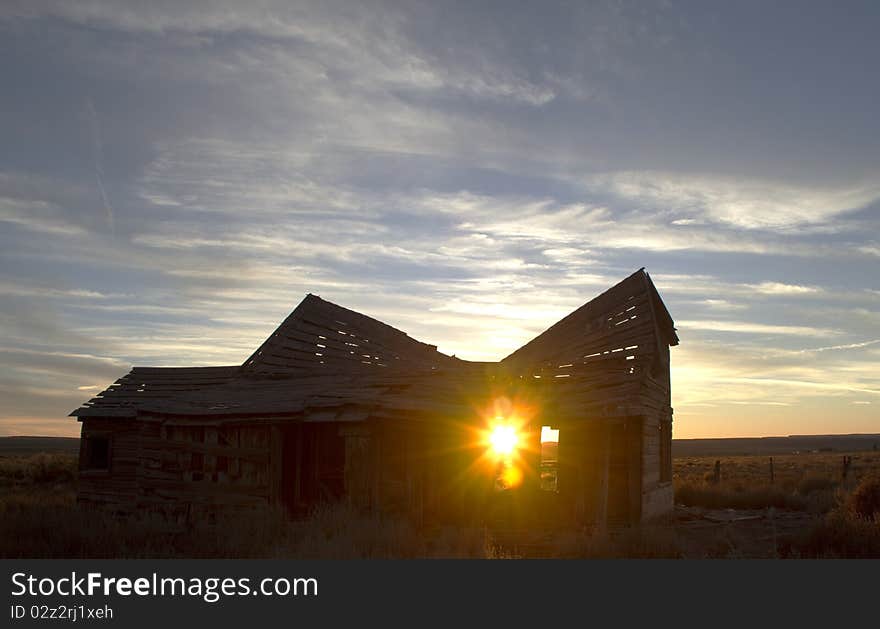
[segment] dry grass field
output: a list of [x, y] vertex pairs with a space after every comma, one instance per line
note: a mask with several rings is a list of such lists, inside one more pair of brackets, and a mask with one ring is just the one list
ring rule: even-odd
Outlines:
[[[682, 551], [690, 555], [740, 557], [880, 557], [880, 451], [856, 452], [811, 452], [773, 455], [773, 478], [770, 473], [770, 457], [765, 455], [679, 457], [674, 460], [674, 476], [676, 503], [676, 531]], [[844, 478], [844, 456], [851, 460]], [[716, 461], [719, 465], [720, 478], [715, 475]]]
[[[76, 457], [63, 453], [0, 457], [0, 557], [138, 558], [143, 557], [257, 557], [346, 558], [470, 557], [497, 558], [531, 556], [562, 557], [777, 557], [880, 557], [880, 452], [853, 452], [846, 480], [842, 478], [842, 453], [774, 455], [774, 481], [770, 482], [768, 456], [684, 457], [674, 460], [677, 509], [674, 518], [635, 529], [597, 532], [550, 531], [509, 540], [482, 529], [440, 528], [418, 529], [406, 520], [366, 516], [341, 505], [329, 505], [314, 512], [309, 519], [291, 522], [272, 512], [186, 526], [148, 515], [124, 518], [76, 507]], [[720, 460], [721, 480], [714, 482], [714, 461]]]
[[[852, 490], [863, 478], [880, 475], [880, 452], [867, 451], [846, 453], [823, 452], [765, 456], [680, 457], [674, 460], [673, 476], [676, 490], [676, 502], [689, 506], [720, 508], [757, 509], [770, 507], [824, 513], [834, 507], [842, 494]], [[720, 465], [720, 478], [718, 482], [713, 479], [716, 460]], [[848, 456], [851, 462], [844, 479], [843, 460]], [[772, 458], [773, 479], [770, 474]]]
[[872, 473], [880, 473], [880, 451], [863, 451], [861, 452], [810, 452], [786, 454], [778, 454], [771, 456], [761, 455], [676, 457], [674, 461], [674, 476], [684, 482], [707, 480], [712, 473], [715, 461], [720, 461], [723, 479], [734, 482], [749, 483], [769, 481], [770, 460], [772, 457], [775, 479], [785, 484], [798, 483], [806, 477], [819, 477], [839, 480], [843, 469], [842, 460], [844, 456], [850, 456], [852, 460], [849, 470], [850, 475], [860, 476]]
[[363, 515], [342, 505], [328, 505], [313, 512], [308, 520], [290, 522], [271, 510], [260, 513], [251, 512], [212, 523], [186, 524], [169, 522], [160, 517], [147, 514], [124, 518], [99, 511], [78, 507], [75, 500], [77, 459], [72, 454], [43, 453], [27, 456], [0, 456], [0, 558], [43, 558], [209, 558], [398, 558], [421, 557], [477, 557], [492, 556], [483, 530], [440, 529], [427, 532], [418, 530], [405, 520], [381, 519]]

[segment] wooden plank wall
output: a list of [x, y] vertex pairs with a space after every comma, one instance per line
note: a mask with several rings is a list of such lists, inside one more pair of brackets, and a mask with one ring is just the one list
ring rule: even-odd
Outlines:
[[174, 504], [200, 506], [221, 505], [243, 507], [269, 504], [273, 496], [271, 431], [269, 426], [259, 424], [215, 426], [195, 426], [163, 425], [153, 422], [140, 422], [140, 433], [138, 507], [160, 507]]
[[347, 426], [343, 426], [340, 432], [345, 441], [344, 484], [345, 495], [355, 507], [362, 509], [370, 509], [377, 505], [381, 498], [377, 494], [381, 485], [377, 475], [380, 464], [378, 460], [378, 439], [373, 439], [368, 427], [359, 423]]
[[617, 378], [623, 379], [628, 375], [635, 375], [641, 369], [634, 369], [651, 363], [658, 346], [657, 330], [651, 299], [643, 274], [638, 272], [573, 312], [500, 362], [517, 371], [524, 370], [536, 373], [540, 370], [546, 375], [575, 376], [600, 366], [600, 371], [607, 373], [613, 369]]
[[[385, 421], [376, 424], [373, 429], [373, 438], [378, 445], [377, 449], [375, 469], [378, 489], [377, 501], [383, 512], [401, 514], [409, 512], [413, 500], [414, 484], [422, 481], [417, 469], [418, 460], [416, 456], [418, 436], [406, 423]], [[348, 480], [350, 466], [346, 466], [346, 477]], [[347, 488], [350, 480], [346, 484]]]
[[134, 509], [137, 484], [138, 454], [138, 440], [137, 427], [127, 420], [96, 418], [84, 420], [81, 429], [81, 457], [87, 441], [90, 436], [109, 437], [109, 454], [110, 460], [109, 471], [80, 469], [78, 488], [78, 501], [82, 504], [113, 507], [122, 510]]
[[81, 470], [78, 497], [83, 504], [111, 506], [123, 511], [132, 511], [145, 508], [167, 508], [173, 511], [185, 511], [193, 507], [223, 505], [240, 507], [266, 505], [271, 500], [270, 441], [269, 426], [262, 425], [222, 426], [164, 426], [157, 422], [103, 419], [84, 419], [82, 433], [84, 438], [90, 435], [108, 436], [110, 440], [110, 471]]
[[[494, 478], [488, 466], [479, 466], [477, 462], [485, 447], [475, 442], [474, 431], [465, 428], [463, 422], [445, 421], [438, 418], [434, 421], [415, 423], [397, 420], [380, 420], [371, 422], [370, 444], [373, 466], [368, 473], [373, 480], [375, 488], [372, 507], [382, 512], [407, 516], [417, 523], [472, 523], [478, 521], [487, 493], [493, 491]], [[353, 468], [346, 466], [346, 476], [354, 472]], [[351, 485], [357, 487], [357, 482], [353, 479]]]
[[[663, 416], [659, 413], [652, 414], [645, 417], [643, 425], [642, 458], [642, 519], [646, 520], [668, 514], [674, 509], [673, 489], [670, 475], [670, 481], [661, 481], [661, 462], [671, 466], [671, 459], [665, 462], [661, 461], [661, 450], [660, 443], [661, 435], [660, 426], [661, 416], [666, 421], [671, 421], [671, 412]], [[667, 433], [666, 438], [671, 441], [671, 433]]]
[[585, 422], [559, 428], [559, 495], [562, 502], [561, 514], [569, 513], [573, 522], [602, 528], [608, 525], [622, 525], [639, 523], [642, 513], [642, 445], [643, 433], [641, 417], [628, 417], [605, 421]]

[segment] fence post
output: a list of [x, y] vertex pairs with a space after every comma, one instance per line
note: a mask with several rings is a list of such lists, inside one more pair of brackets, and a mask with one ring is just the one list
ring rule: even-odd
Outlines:
[[720, 460], [716, 460], [714, 467], [713, 483], [718, 484], [721, 478], [721, 464]]
[[775, 480], [774, 469], [773, 457], [769, 457], [769, 469], [770, 483], [773, 484]]

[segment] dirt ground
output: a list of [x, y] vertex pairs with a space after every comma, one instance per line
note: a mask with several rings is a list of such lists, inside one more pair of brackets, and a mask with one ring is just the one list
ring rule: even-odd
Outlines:
[[683, 558], [723, 557], [728, 558], [777, 558], [787, 553], [788, 540], [817, 522], [823, 516], [800, 511], [779, 510], [772, 508], [756, 510], [707, 509], [677, 505], [675, 509], [675, 527], [678, 545]]

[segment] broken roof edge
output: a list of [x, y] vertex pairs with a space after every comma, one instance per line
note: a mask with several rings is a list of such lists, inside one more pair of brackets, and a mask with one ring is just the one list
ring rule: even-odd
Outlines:
[[[239, 375], [241, 369], [239, 365], [227, 365], [225, 366], [188, 366], [178, 367], [134, 366], [122, 376], [68, 414], [67, 416], [80, 418], [90, 415], [102, 415], [104, 411], [96, 413], [96, 404], [110, 400], [113, 396], [107, 397], [108, 394], [126, 389], [130, 390], [146, 384], [152, 385], [161, 384], [164, 376], [172, 375], [177, 376], [189, 376], [193, 384], [206, 385], [213, 385], [225, 383]], [[121, 416], [131, 416], [135, 413], [126, 413], [127, 409], [136, 410], [135, 405], [113, 407], [113, 412], [117, 412]], [[172, 381], [175, 386], [186, 384], [186, 380], [176, 378]]]
[[381, 320], [363, 313], [340, 305], [309, 292], [297, 308], [305, 304], [309, 304], [318, 303], [325, 306], [342, 311], [344, 314], [349, 315], [378, 326], [385, 331], [432, 349], [442, 354], [437, 348], [437, 344], [427, 343], [419, 340], [412, 337], [406, 332], [395, 327]]
[[[560, 319], [523, 345], [503, 358], [498, 362], [509, 363], [514, 361], [517, 355], [523, 353], [526, 348], [533, 347], [539, 340], [548, 338], [556, 331], [562, 329], [579, 316], [617, 291], [627, 283], [640, 278], [645, 290], [649, 293], [652, 301], [652, 308], [658, 331], [663, 335], [670, 346], [677, 345], [679, 341], [674, 327], [674, 323], [670, 314], [645, 268], [641, 267], [636, 271], [591, 299]], [[661, 312], [657, 313], [655, 306], [659, 306]]]
[[[378, 319], [332, 302], [312, 293], [308, 293], [294, 309], [241, 365], [243, 370], [250, 371], [259, 367], [262, 355], [269, 352], [274, 346], [278, 345], [287, 330], [295, 328], [299, 320], [308, 324], [315, 323], [315, 320], [325, 319], [317, 322], [333, 329], [338, 324], [350, 330], [360, 328], [372, 329], [368, 334], [378, 334], [380, 338], [384, 336], [396, 343], [401, 342], [406, 344], [406, 350], [410, 352], [433, 354], [439, 359], [448, 363], [460, 363], [470, 362], [439, 351], [437, 345], [421, 341], [412, 337], [407, 333]], [[360, 335], [364, 334], [364, 330], [357, 330]]]
[[652, 297], [656, 302], [655, 306], [659, 306], [659, 314], [655, 307], [655, 317], [659, 317], [663, 321], [656, 321], [661, 332], [667, 336], [667, 341], [669, 346], [675, 346], [679, 344], [679, 338], [670, 313], [652, 280], [649, 274], [643, 268], [639, 270], [644, 271], [644, 277]]

